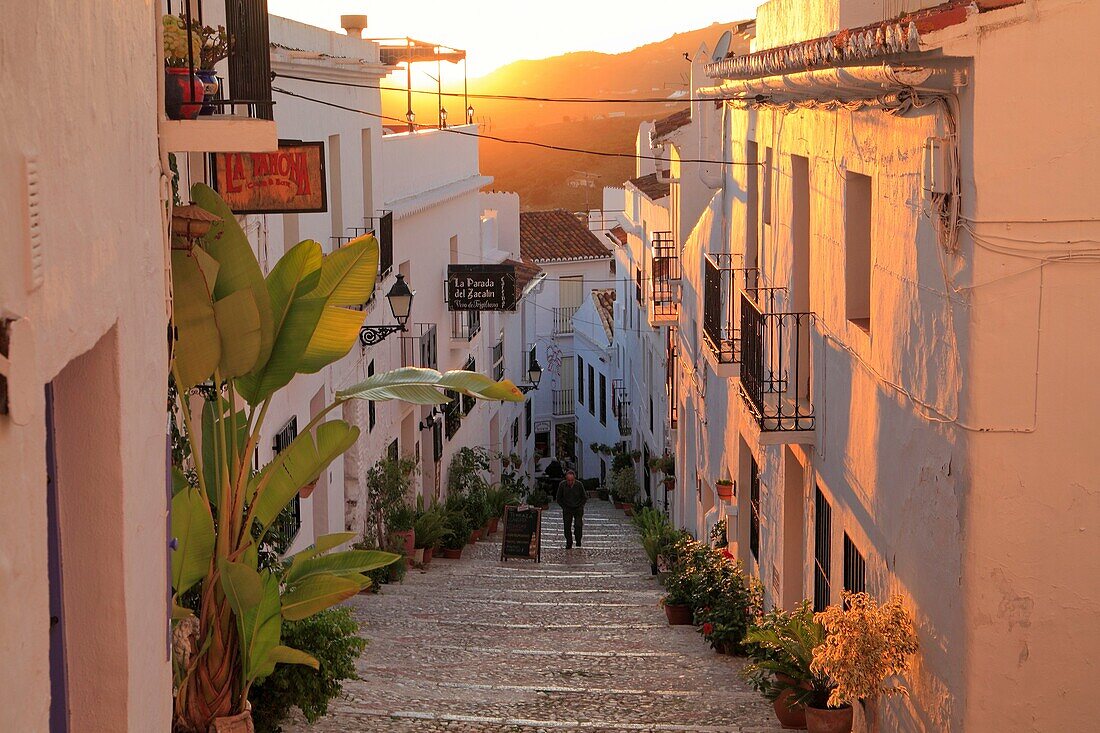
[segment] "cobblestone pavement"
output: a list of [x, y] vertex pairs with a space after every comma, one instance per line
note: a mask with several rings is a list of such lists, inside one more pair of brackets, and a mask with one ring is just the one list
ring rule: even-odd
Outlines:
[[383, 732], [677, 731], [762, 733], [780, 730], [768, 704], [736, 676], [744, 660], [716, 654], [691, 627], [669, 627], [658, 603], [661, 593], [629, 522], [606, 502], [594, 500], [586, 510], [584, 548], [565, 551], [560, 509], [543, 513], [543, 563], [499, 559], [501, 532], [465, 550], [461, 560], [433, 559], [427, 572], [412, 571], [401, 585], [386, 585], [380, 595], [360, 595], [349, 602], [370, 643], [357, 666], [362, 680], [345, 683], [343, 696], [330, 704], [329, 715], [310, 727], [299, 718], [285, 729], [293, 733]]

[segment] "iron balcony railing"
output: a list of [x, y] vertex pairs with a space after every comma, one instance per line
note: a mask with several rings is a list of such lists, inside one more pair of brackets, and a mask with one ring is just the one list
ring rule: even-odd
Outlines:
[[469, 341], [473, 339], [479, 332], [481, 327], [480, 311], [454, 311], [452, 314], [452, 338]]
[[553, 390], [553, 415], [559, 417], [571, 416], [575, 414], [575, 393], [573, 388], [566, 389], [557, 389]]
[[573, 318], [579, 308], [578, 306], [562, 306], [553, 309], [553, 314], [554, 322], [553, 327], [555, 335], [561, 335], [572, 334], [574, 329], [573, 322]]
[[447, 440], [453, 439], [461, 426], [462, 418], [462, 406], [459, 393], [449, 390], [445, 392], [450, 401], [444, 405], [444, 430]]
[[438, 369], [438, 353], [437, 330], [436, 323], [419, 323], [409, 330], [415, 332], [400, 337], [402, 367], [416, 367], [432, 369]]
[[682, 278], [682, 268], [678, 250], [674, 243], [671, 232], [655, 232], [652, 244], [653, 251], [651, 276], [652, 308], [653, 318], [662, 320], [678, 318], [679, 310], [679, 283]]
[[669, 418], [670, 428], [674, 430], [678, 428], [678, 390], [676, 378], [676, 374], [679, 351], [677, 328], [670, 327], [667, 338], [666, 367], [666, 390], [669, 407]]
[[[466, 416], [473, 410], [477, 403], [477, 399], [467, 394], [463, 394], [461, 399], [462, 411], [462, 415]], [[462, 370], [475, 373], [477, 369], [475, 360], [471, 355], [462, 366]]]
[[740, 297], [740, 388], [743, 398], [759, 424], [761, 430], [768, 432], [814, 430], [815, 418], [811, 395], [810, 337], [815, 315], [810, 312], [776, 312], [777, 288], [758, 288], [742, 291]]
[[626, 437], [632, 434], [632, 422], [630, 414], [630, 401], [627, 397], [627, 389], [623, 379], [614, 379], [612, 385], [612, 403], [613, 413], [616, 417], [619, 430], [620, 436]]
[[[301, 515], [300, 496], [296, 493], [291, 501], [276, 518], [273, 524], [269, 539], [278, 555], [287, 551], [300, 530], [302, 521]], [[277, 454], [287, 449], [297, 436], [297, 419], [295, 415], [285, 424], [273, 438], [272, 447], [273, 453]]]
[[394, 260], [393, 237], [393, 215], [391, 211], [382, 210], [380, 216], [373, 216], [363, 217], [365, 221], [371, 225], [368, 229], [375, 233], [379, 243], [379, 278], [383, 277], [392, 270]]
[[[267, 0], [224, 0], [226, 33], [228, 40], [227, 79], [218, 78], [218, 89], [216, 95], [203, 100], [204, 113], [233, 114], [246, 113], [249, 117], [273, 121], [272, 85]], [[190, 76], [203, 69], [201, 59], [194, 56], [192, 51], [198, 44], [197, 35], [202, 27], [212, 25], [211, 17], [204, 17], [204, 5], [216, 0], [166, 0], [165, 7], [167, 14], [182, 17], [187, 38], [188, 55], [186, 63]]]
[[725, 253], [708, 253], [704, 260], [703, 332], [705, 344], [719, 364], [736, 364], [741, 362], [740, 348], [741, 344], [739, 333], [740, 321], [739, 311], [740, 303], [738, 295], [740, 288], [756, 288], [758, 269], [735, 266], [741, 260], [741, 255]]

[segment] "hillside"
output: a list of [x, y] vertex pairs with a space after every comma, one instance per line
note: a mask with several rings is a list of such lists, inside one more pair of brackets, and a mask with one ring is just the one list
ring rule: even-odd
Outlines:
[[[474, 99], [475, 116], [486, 134], [564, 146], [632, 153], [639, 121], [660, 118], [682, 109], [685, 103], [673, 100], [688, 93], [690, 65], [683, 54], [693, 55], [702, 43], [712, 48], [720, 35], [734, 23], [714, 23], [708, 27], [683, 33], [618, 54], [583, 51], [537, 60], [516, 61], [480, 78], [470, 80], [470, 93], [554, 97], [615, 98], [662, 98], [670, 101], [657, 103], [570, 103]], [[588, 190], [590, 205], [600, 201], [600, 189], [606, 185], [617, 185], [633, 175], [633, 160], [597, 157], [487, 141], [482, 146], [482, 172], [495, 177], [495, 188], [519, 192], [523, 208], [561, 207], [576, 211], [585, 208], [585, 190], [580, 181], [586, 177], [596, 183]], [[403, 118], [405, 99], [401, 94], [383, 94], [386, 114]], [[433, 120], [434, 99], [426, 95], [419, 97], [416, 108], [425, 108], [420, 119]], [[460, 100], [448, 100], [450, 107], [461, 107]]]

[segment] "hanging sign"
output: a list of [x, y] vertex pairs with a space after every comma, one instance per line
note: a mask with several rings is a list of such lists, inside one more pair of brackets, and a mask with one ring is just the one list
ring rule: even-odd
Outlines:
[[541, 562], [541, 518], [542, 510], [537, 507], [526, 505], [519, 506], [506, 506], [503, 519], [503, 536], [501, 554], [501, 560], [505, 561], [509, 558], [533, 559], [537, 562]]
[[453, 264], [448, 266], [448, 277], [447, 286], [449, 311], [514, 311], [517, 305], [515, 265], [499, 264], [481, 264], [457, 265]]
[[261, 213], [306, 213], [327, 211], [327, 202], [324, 142], [283, 141], [276, 152], [250, 153], [217, 153], [213, 155], [214, 187], [235, 214]]

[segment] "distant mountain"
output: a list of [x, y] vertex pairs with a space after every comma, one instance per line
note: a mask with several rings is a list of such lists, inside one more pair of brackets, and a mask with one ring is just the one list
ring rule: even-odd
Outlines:
[[[723, 31], [732, 27], [732, 23], [717, 23], [617, 54], [583, 51], [537, 60], [516, 61], [470, 82], [470, 93], [554, 97], [666, 99], [659, 103], [564, 103], [490, 99], [472, 99], [476, 118], [485, 134], [580, 148], [632, 153], [639, 122], [669, 115], [685, 107], [675, 99], [688, 95], [690, 64], [683, 54], [693, 55], [702, 43], [712, 49]], [[633, 161], [561, 152], [485, 140], [482, 146], [481, 171], [496, 178], [494, 188], [519, 192], [523, 208], [563, 207], [572, 210], [584, 210], [587, 192], [589, 206], [600, 202], [602, 186], [620, 184], [634, 173]], [[405, 98], [393, 93], [383, 95], [387, 115], [403, 118]], [[435, 116], [426, 112], [420, 119], [430, 121]], [[461, 106], [461, 102], [451, 99], [447, 104]], [[594, 182], [593, 186], [581, 185], [586, 179]], [[451, 115], [461, 117], [461, 111], [456, 109]]]

